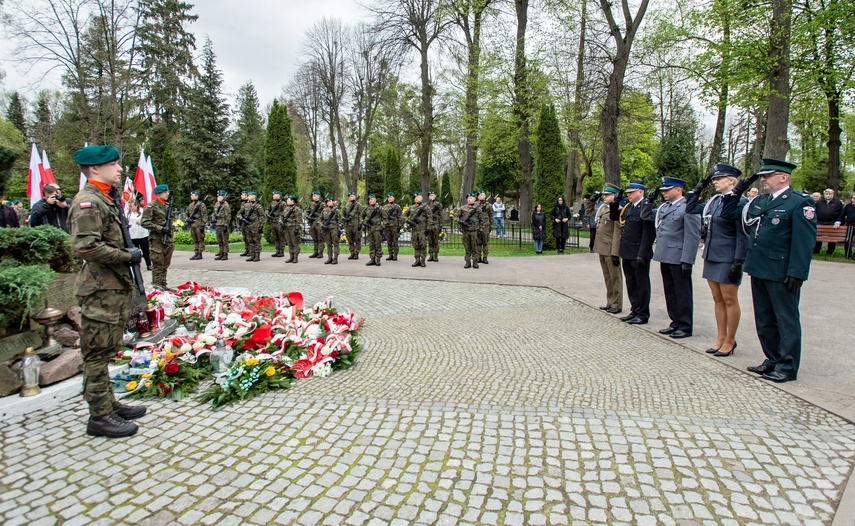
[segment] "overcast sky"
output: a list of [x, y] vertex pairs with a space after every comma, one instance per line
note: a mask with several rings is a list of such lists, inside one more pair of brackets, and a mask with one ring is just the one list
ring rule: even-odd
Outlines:
[[[355, 0], [189, 0], [194, 6], [193, 12], [200, 17], [190, 28], [196, 35], [199, 52], [207, 35], [212, 40], [218, 67], [223, 72], [224, 90], [231, 101], [239, 87], [247, 81], [252, 80], [258, 92], [262, 108], [280, 94], [282, 86], [287, 83], [299, 59], [300, 48], [304, 33], [315, 21], [323, 17], [337, 17], [350, 24], [364, 17], [364, 11]], [[9, 61], [15, 44], [4, 37], [0, 43], [0, 55], [5, 76], [3, 86], [7, 91], [18, 90], [26, 94], [28, 100], [34, 101], [33, 79], [39, 79], [45, 68], [36, 67], [28, 74]], [[57, 76], [50, 76], [35, 88], [62, 89]]]

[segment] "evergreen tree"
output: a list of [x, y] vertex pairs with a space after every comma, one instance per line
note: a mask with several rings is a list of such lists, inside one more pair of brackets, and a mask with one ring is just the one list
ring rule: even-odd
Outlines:
[[[418, 165], [414, 165], [411, 167], [406, 194], [404, 201], [409, 204], [413, 202], [413, 197], [416, 192], [420, 192], [422, 191]], [[426, 201], [426, 196], [424, 198]]]
[[52, 140], [53, 118], [50, 105], [50, 97], [49, 93], [45, 91], [41, 91], [38, 95], [35, 105], [34, 116], [34, 121], [30, 129], [32, 136], [32, 140], [35, 141], [39, 148], [52, 151], [53, 140]]
[[294, 141], [292, 134], [292, 121], [288, 113], [287, 106], [280, 104], [274, 99], [268, 119], [268, 124], [266, 136], [266, 160], [264, 174], [264, 197], [269, 198], [274, 190], [279, 190], [286, 194], [297, 193], [297, 167], [295, 159]]
[[26, 123], [26, 119], [24, 106], [24, 102], [18, 92], [16, 91], [11, 93], [9, 103], [6, 114], [6, 119], [14, 125], [26, 139], [27, 136]]
[[265, 168], [265, 143], [269, 139], [265, 134], [265, 122], [260, 110], [260, 104], [256, 90], [252, 82], [248, 81], [239, 89], [236, 100], [237, 111], [236, 109], [237, 127], [234, 137], [234, 144], [235, 152], [245, 156], [249, 163], [250, 180], [246, 183], [250, 186], [257, 187], [261, 182], [261, 175]]
[[654, 156], [654, 160], [658, 175], [678, 178], [686, 180], [691, 187], [699, 178], [698, 164], [695, 158], [694, 137], [693, 131], [687, 127], [676, 127], [662, 138]]
[[[383, 196], [390, 192], [394, 193], [396, 197], [400, 197], [402, 193], [402, 175], [401, 171], [400, 158], [398, 153], [395, 149], [391, 147], [387, 149], [386, 158], [383, 169], [384, 189]], [[377, 199], [380, 201], [384, 201], [384, 199]]]
[[148, 132], [148, 140], [146, 144], [146, 151], [152, 158], [152, 162], [156, 169], [156, 179], [158, 183], [168, 184], [171, 189], [178, 189], [180, 186], [181, 179], [178, 165], [175, 156], [172, 137], [165, 122], [161, 121], [154, 124]]
[[381, 172], [381, 167], [374, 157], [369, 156], [366, 160], [365, 171], [365, 189], [366, 195], [364, 201], [367, 202], [367, 194], [373, 194], [378, 197], [378, 201], [382, 201], [382, 196], [384, 188], [383, 175]]
[[451, 187], [451, 181], [449, 172], [445, 171], [442, 176], [440, 189], [438, 189], [440, 201], [444, 208], [447, 208], [451, 207], [454, 201], [454, 193]]
[[[202, 71], [195, 84], [188, 104], [184, 111], [183, 131], [181, 137], [179, 159], [183, 173], [177, 197], [183, 205], [189, 200], [189, 192], [196, 188], [203, 194], [215, 194], [217, 189], [222, 188], [228, 191], [229, 195], [235, 198], [239, 195], [240, 189], [245, 183], [246, 173], [229, 173], [224, 167], [224, 159], [230, 154], [228, 129], [229, 125], [228, 106], [222, 95], [222, 73], [217, 68], [211, 41], [207, 40], [203, 48], [202, 63]], [[247, 164], [245, 160], [236, 166], [246, 170]]]
[[[565, 151], [554, 106], [544, 104], [541, 108], [536, 137], [534, 164], [533, 189], [533, 197], [532, 208], [538, 203], [542, 203], [544, 211], [548, 214], [558, 197], [562, 195], [564, 188], [565, 166]], [[546, 235], [544, 242], [544, 249], [555, 249], [555, 240], [552, 234], [552, 222], [547, 220]], [[565, 204], [568, 197], [564, 196]]]

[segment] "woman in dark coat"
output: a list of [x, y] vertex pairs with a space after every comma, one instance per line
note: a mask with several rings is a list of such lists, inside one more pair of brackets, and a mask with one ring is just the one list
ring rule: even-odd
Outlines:
[[565, 249], [567, 238], [569, 234], [569, 222], [572, 215], [568, 206], [566, 205], [563, 197], [558, 197], [556, 204], [551, 212], [550, 216], [553, 221], [553, 235], [556, 240], [557, 250], [558, 254], [563, 254]]
[[[741, 311], [738, 299], [738, 289], [742, 279], [742, 268], [748, 245], [748, 236], [742, 228], [741, 220], [729, 220], [721, 217], [722, 203], [721, 195], [729, 193], [736, 183], [741, 171], [732, 166], [719, 164], [713, 176], [712, 183], [718, 193], [711, 198], [704, 207], [703, 220], [708, 226], [702, 256], [704, 260], [703, 278], [707, 279], [714, 301], [714, 307], [717, 329], [716, 343], [705, 352], [719, 356], [730, 356], [737, 346], [735, 338], [741, 315]], [[738, 205], [740, 209], [748, 203], [748, 198], [742, 197]]]
[[544, 240], [546, 232], [546, 221], [542, 206], [539, 202], [532, 213], [532, 219], [531, 223], [532, 227], [532, 233], [536, 254], [542, 254]]

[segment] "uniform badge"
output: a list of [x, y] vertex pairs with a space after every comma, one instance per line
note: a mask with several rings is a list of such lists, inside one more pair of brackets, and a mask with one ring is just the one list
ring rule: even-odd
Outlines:
[[775, 218], [772, 219], [771, 222], [773, 225], [778, 225], [780, 222], [780, 218], [775, 217]]
[[804, 217], [809, 220], [813, 220], [815, 216], [815, 208], [810, 206], [807, 206], [803, 207]]
[[91, 202], [83, 202], [79, 203], [79, 208], [84, 209], [86, 209], [91, 208], [92, 204]]

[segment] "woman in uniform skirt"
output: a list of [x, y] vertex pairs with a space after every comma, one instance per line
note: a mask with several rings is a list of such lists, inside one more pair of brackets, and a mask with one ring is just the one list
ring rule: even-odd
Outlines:
[[[721, 217], [722, 203], [722, 194], [728, 193], [738, 181], [741, 171], [733, 166], [717, 164], [712, 183], [717, 193], [706, 203], [703, 213], [703, 222], [706, 227], [705, 242], [702, 256], [704, 260], [703, 278], [707, 280], [713, 297], [717, 330], [717, 338], [715, 344], [705, 352], [717, 356], [730, 356], [738, 345], [735, 338], [741, 315], [741, 311], [738, 299], [738, 291], [743, 275], [742, 267], [746, 256], [748, 236], [744, 231], [740, 220], [729, 220]], [[739, 204], [740, 210], [749, 201], [743, 196]]]

